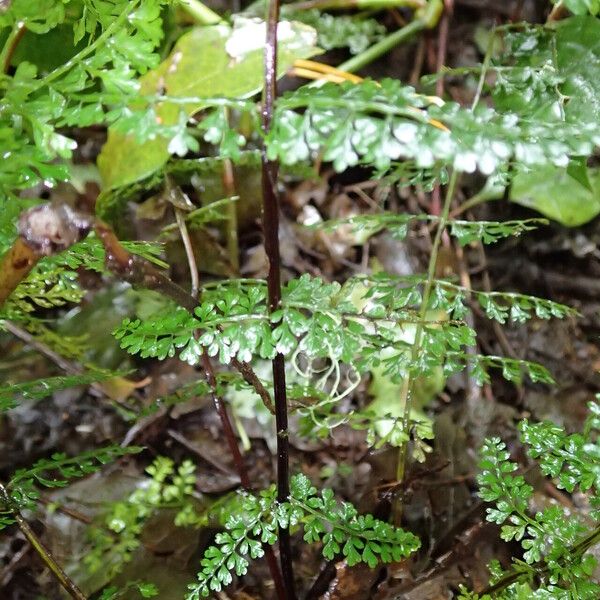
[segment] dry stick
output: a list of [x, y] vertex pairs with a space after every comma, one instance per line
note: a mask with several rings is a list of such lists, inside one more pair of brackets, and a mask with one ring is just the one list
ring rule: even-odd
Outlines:
[[[251, 486], [250, 478], [237, 442], [225, 404], [220, 396], [216, 393], [217, 385], [214, 369], [206, 348], [203, 348], [202, 364], [211, 392], [211, 396], [221, 423], [242, 487], [249, 491]], [[192, 285], [192, 296], [196, 299], [199, 289], [199, 281], [197, 267], [191, 241], [183, 215], [179, 214], [179, 209], [175, 207], [178, 224], [185, 249], [191, 275]], [[276, 591], [277, 597], [281, 600], [285, 599], [285, 589], [281, 573], [272, 547], [265, 543], [263, 548], [267, 562]], [[249, 378], [256, 383], [260, 383], [260, 388], [266, 392], [253, 370], [246, 363], [241, 363], [236, 359], [237, 369], [246, 373], [245, 378]], [[231, 162], [225, 161], [229, 164], [225, 167], [224, 184], [226, 191], [233, 187], [233, 172]], [[229, 227], [235, 226], [236, 230], [235, 245], [235, 251], [237, 256], [237, 221], [229, 224]], [[272, 404], [269, 396], [267, 400], [267, 405]], [[231, 204], [236, 211], [235, 205]]]
[[66, 359], [39, 340], [33, 335], [13, 322], [8, 320], [3, 320], [3, 327], [10, 333], [32, 348], [40, 354], [44, 356], [57, 365], [61, 369], [67, 373], [73, 375], [81, 374], [83, 370]]
[[179, 208], [174, 205], [174, 210], [176, 218], [177, 224], [179, 228], [187, 259], [190, 271], [191, 287], [191, 295], [194, 299], [198, 297], [199, 287], [200, 284], [199, 279], [198, 268], [196, 262], [191, 240], [185, 221], [185, 213]]
[[10, 511], [22, 533], [50, 570], [55, 578], [70, 596], [76, 600], [86, 600], [86, 597], [73, 581], [68, 576], [57, 562], [20, 513], [18, 509], [4, 485], [0, 484], [0, 497]]
[[[269, 267], [267, 279], [269, 313], [279, 310], [281, 300], [279, 229], [279, 205], [277, 191], [278, 162], [268, 160], [264, 143], [261, 154], [262, 164], [263, 221], [265, 251], [269, 262]], [[277, 439], [277, 497], [280, 502], [288, 501], [290, 491], [289, 484], [289, 447], [286, 384], [284, 356], [278, 352], [272, 361]], [[264, 86], [262, 108], [262, 126], [264, 136], [270, 132], [277, 92], [277, 28], [279, 17], [279, 0], [269, 0], [267, 15], [267, 26], [264, 56]], [[280, 559], [287, 600], [296, 599], [289, 528], [279, 526], [279, 539]]]
[[[453, 0], [444, 0], [444, 11], [440, 20], [438, 36], [438, 44], [436, 62], [436, 72], [440, 73], [446, 61], [448, 44], [449, 27], [453, 9]], [[444, 90], [444, 77], [440, 76], [436, 82], [436, 95], [442, 98]]]
[[[453, 8], [453, 0], [444, 0], [444, 10], [440, 19], [439, 25], [437, 53], [436, 58], [436, 72], [440, 74], [446, 61], [448, 44], [449, 26]], [[432, 215], [439, 216], [441, 209], [441, 192], [440, 185], [438, 182], [433, 189], [430, 212]], [[439, 76], [436, 82], [436, 95], [441, 98], [444, 93], [444, 87], [445, 81], [443, 76]], [[449, 237], [446, 231], [443, 238], [444, 246], [449, 246]]]

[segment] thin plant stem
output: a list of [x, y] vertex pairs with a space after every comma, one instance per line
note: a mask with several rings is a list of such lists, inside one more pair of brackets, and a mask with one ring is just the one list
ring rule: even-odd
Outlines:
[[197, 299], [200, 285], [198, 269], [190, 236], [185, 220], [185, 216], [180, 208], [174, 206], [174, 208], [177, 224], [184, 247], [190, 271], [191, 287], [191, 296]]
[[[416, 326], [414, 342], [411, 349], [411, 364], [415, 362], [418, 358], [421, 348], [425, 320], [434, 280], [438, 254], [441, 241], [449, 218], [450, 210], [458, 182], [459, 172], [454, 168], [449, 181], [446, 196], [438, 223], [438, 226], [432, 247], [428, 268], [428, 272], [423, 295], [419, 321]], [[410, 419], [412, 388], [414, 384], [414, 379], [409, 371], [404, 379], [401, 391], [400, 400], [403, 410], [403, 430], [408, 433], [410, 425]], [[494, 30], [487, 47], [476, 93], [471, 106], [471, 111], [475, 110], [480, 100], [494, 45], [496, 30]], [[397, 481], [403, 481], [405, 474], [408, 446], [406, 441], [400, 448], [398, 460], [396, 477]]]
[[[411, 348], [411, 363], [416, 363], [421, 349], [425, 321], [434, 281], [438, 254], [444, 230], [447, 224], [450, 209], [457, 185], [459, 174], [458, 170], [453, 170], [448, 185], [446, 195], [432, 247], [424, 289], [419, 319], [415, 331], [415, 338]], [[409, 371], [403, 381], [400, 401], [403, 408], [403, 427], [405, 432], [409, 432], [412, 389], [415, 379]], [[404, 479], [408, 445], [406, 441], [400, 448], [398, 460], [396, 480], [400, 481]]]
[[407, 25], [387, 36], [361, 53], [339, 65], [337, 68], [342, 71], [346, 71], [352, 73], [358, 71], [376, 60], [391, 50], [396, 46], [410, 39], [426, 27], [425, 22], [418, 18], [412, 21]]
[[489, 70], [495, 42], [496, 38], [496, 29], [493, 29], [490, 35], [486, 52], [482, 66], [478, 84], [471, 108], [473, 112], [479, 103], [485, 82], [485, 79]]
[[15, 25], [6, 41], [0, 54], [0, 63], [3, 73], [7, 73], [9, 69], [15, 51], [20, 42], [27, 31], [26, 25], [23, 21], [19, 21]]
[[[279, 310], [281, 300], [281, 263], [279, 243], [279, 203], [277, 191], [278, 163], [268, 159], [264, 143], [261, 154], [262, 170], [263, 215], [264, 243], [269, 265], [267, 280], [269, 313]], [[290, 492], [288, 414], [284, 355], [277, 353], [272, 362], [277, 440], [277, 497], [280, 503], [288, 501]], [[270, 132], [273, 117], [275, 101], [277, 97], [277, 31], [280, 9], [279, 0], [269, 0], [267, 11], [267, 26], [264, 56], [264, 84], [262, 106], [262, 129], [265, 136]], [[286, 600], [296, 599], [289, 527], [279, 527], [279, 539], [280, 561], [284, 583]]]
[[403, 8], [422, 9], [425, 7], [427, 0], [310, 0], [291, 4], [288, 6], [294, 10], [303, 10], [318, 9], [322, 11], [327, 10], [340, 10], [355, 9], [372, 11], [393, 8]]
[[[202, 364], [211, 392], [211, 396], [221, 423], [227, 444], [239, 475], [242, 486], [246, 489], [250, 489], [250, 482], [238, 444], [223, 400], [217, 392], [217, 383], [214, 369], [208, 353], [204, 347], [201, 359]], [[199, 282], [198, 272], [192, 244], [182, 210], [174, 206], [177, 223], [186, 253], [190, 273], [192, 290], [191, 295], [195, 300], [198, 296]]]
[[73, 364], [23, 328], [8, 320], [3, 320], [3, 326], [7, 331], [26, 344], [31, 347], [57, 365], [62, 370], [69, 374], [81, 374], [83, 369]]
[[455, 218], [468, 211], [483, 203], [501, 199], [501, 198], [492, 197], [488, 195], [480, 193], [478, 193], [473, 196], [467, 200], [463, 202], [451, 212], [450, 217]]
[[224, 22], [221, 16], [198, 0], [179, 0], [179, 5], [197, 22], [202, 25], [213, 25]]
[[[211, 397], [220, 420], [226, 441], [242, 486], [246, 490], [251, 490], [251, 481], [230, 420], [225, 403], [222, 398], [217, 392], [217, 383], [214, 368], [206, 348], [204, 348], [201, 359], [206, 379], [210, 388]], [[182, 211], [174, 206], [177, 222], [185, 249], [190, 271], [192, 289], [191, 294], [193, 298], [197, 298], [200, 285], [197, 266], [192, 244]], [[263, 548], [271, 576], [273, 580], [277, 596], [281, 600], [285, 600], [285, 590], [281, 573], [272, 547], [267, 544], [263, 544]], [[238, 368], [245, 369], [237, 360]]]
[[387, 36], [363, 52], [348, 60], [336, 67], [341, 71], [346, 71], [352, 73], [358, 71], [376, 60], [399, 44], [408, 40], [421, 31], [435, 27], [443, 11], [443, 0], [429, 0], [426, 6], [418, 16], [407, 25]]
[[9, 509], [19, 528], [32, 547], [50, 570], [53, 576], [68, 594], [76, 600], [86, 600], [86, 597], [80, 589], [64, 571], [21, 514], [4, 485], [0, 484], [0, 496], [8, 509]]

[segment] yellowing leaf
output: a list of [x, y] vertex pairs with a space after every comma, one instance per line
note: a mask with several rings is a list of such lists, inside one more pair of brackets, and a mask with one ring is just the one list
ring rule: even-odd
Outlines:
[[[251, 97], [261, 91], [263, 80], [263, 43], [264, 23], [241, 21], [234, 29], [225, 24], [193, 29], [180, 38], [168, 58], [155, 69], [150, 71], [140, 79], [141, 87], [140, 94], [145, 96], [162, 95], [175, 99], [221, 97], [242, 99]], [[140, 180], [161, 168], [167, 161], [176, 144], [170, 146], [170, 140], [158, 137], [141, 144], [137, 143], [134, 135], [125, 135], [109, 130], [109, 137], [98, 159], [98, 164], [105, 188], [115, 188]], [[278, 72], [281, 77], [297, 58], [307, 58], [319, 52], [315, 45], [317, 36], [313, 29], [303, 24], [282, 22], [280, 26], [281, 37], [279, 46]], [[188, 117], [205, 107], [201, 101], [186, 103], [164, 101], [155, 110], [163, 125], [172, 125], [178, 122], [182, 108]]]

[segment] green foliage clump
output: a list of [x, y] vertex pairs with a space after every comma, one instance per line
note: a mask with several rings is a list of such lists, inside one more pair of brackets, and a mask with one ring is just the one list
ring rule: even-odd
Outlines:
[[[505, 444], [498, 438], [488, 439], [483, 447], [478, 480], [480, 497], [494, 506], [487, 508], [487, 520], [501, 526], [501, 538], [506, 541], [518, 541], [523, 549], [522, 560], [515, 560], [509, 571], [503, 571], [498, 563], [493, 563], [490, 591], [495, 591], [494, 598], [509, 599], [525, 597], [526, 592], [532, 598], [580, 598], [584, 600], [598, 598], [600, 594], [600, 585], [590, 579], [597, 565], [597, 559], [587, 551], [600, 541], [600, 483], [599, 404], [591, 402], [589, 415], [582, 434], [567, 434], [564, 429], [550, 422], [534, 423], [524, 420], [519, 424], [520, 439], [529, 457], [538, 464], [541, 473], [555, 482], [557, 487], [571, 493], [577, 490], [589, 494], [591, 509], [589, 516], [569, 510], [563, 506], [553, 503], [532, 515], [530, 509], [534, 490], [522, 475], [515, 474], [520, 466], [511, 460]], [[466, 595], [461, 597], [482, 600], [492, 598], [492, 594]]]
[[[42, 181], [50, 183], [69, 179], [69, 172], [57, 159], [69, 159], [77, 143], [57, 130], [66, 127], [85, 127], [92, 124], [112, 123], [132, 118], [128, 106], [139, 91], [138, 76], [158, 63], [157, 48], [163, 36], [161, 13], [165, 0], [83, 0], [69, 3], [69, 11], [62, 0], [45, 0], [41, 3], [16, 0], [0, 16], [0, 28], [11, 27], [11, 36], [17, 36], [22, 26], [37, 34], [46, 34], [62, 24], [72, 29], [72, 55], [63, 63], [49, 69], [40, 70], [34, 62], [24, 59], [17, 66], [13, 76], [4, 80], [0, 118], [0, 138], [4, 154], [0, 170], [0, 193], [10, 196], [15, 190], [29, 188]], [[11, 44], [10, 36], [2, 56], [4, 60]]]
[[272, 486], [258, 495], [244, 493], [240, 511], [230, 516], [225, 523], [225, 532], [218, 534], [215, 540], [217, 544], [207, 549], [201, 563], [202, 569], [198, 575], [199, 583], [191, 584], [187, 600], [197, 600], [230, 584], [234, 573], [240, 577], [247, 572], [249, 562], [248, 557], [255, 559], [264, 555], [263, 544], [273, 545], [276, 541], [279, 527], [302, 527], [304, 531], [304, 540], [310, 543], [321, 543], [324, 558], [331, 559], [340, 554], [344, 556], [350, 567], [363, 562], [374, 568], [379, 562], [387, 563], [400, 560], [419, 549], [420, 541], [413, 534], [376, 519], [371, 515], [361, 516], [350, 503], [337, 503], [331, 490], [323, 489], [319, 494], [305, 475], [295, 475], [291, 481], [289, 501], [281, 503], [276, 500], [276, 488]]
[[358, 18], [346, 15], [334, 16], [314, 9], [300, 11], [291, 9], [283, 5], [282, 10], [282, 16], [292, 18], [311, 26], [318, 32], [318, 45], [325, 50], [347, 47], [351, 54], [359, 54], [365, 50], [372, 44], [382, 39], [386, 32], [386, 28], [374, 19]]
[[109, 511], [103, 518], [103, 527], [95, 526], [89, 531], [93, 549], [86, 555], [84, 560], [91, 573], [100, 571], [111, 578], [122, 570], [123, 566], [131, 560], [133, 554], [140, 544], [139, 537], [146, 521], [155, 511], [166, 508], [175, 509], [174, 524], [178, 526], [199, 526], [207, 524], [207, 515], [199, 512], [196, 507], [198, 503], [194, 500], [196, 480], [195, 465], [190, 461], [183, 461], [176, 470], [173, 461], [165, 457], [159, 457], [145, 470], [150, 477], [124, 500], [112, 504]]

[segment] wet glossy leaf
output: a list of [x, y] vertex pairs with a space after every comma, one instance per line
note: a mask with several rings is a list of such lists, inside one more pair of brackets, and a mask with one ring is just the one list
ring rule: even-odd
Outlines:
[[551, 166], [543, 166], [527, 172], [522, 172], [514, 177], [510, 192], [510, 199], [514, 202], [533, 209], [546, 216], [559, 222], [564, 225], [574, 227], [588, 222], [600, 213], [600, 169], [589, 169], [588, 174], [591, 190], [568, 174], [568, 170]]

